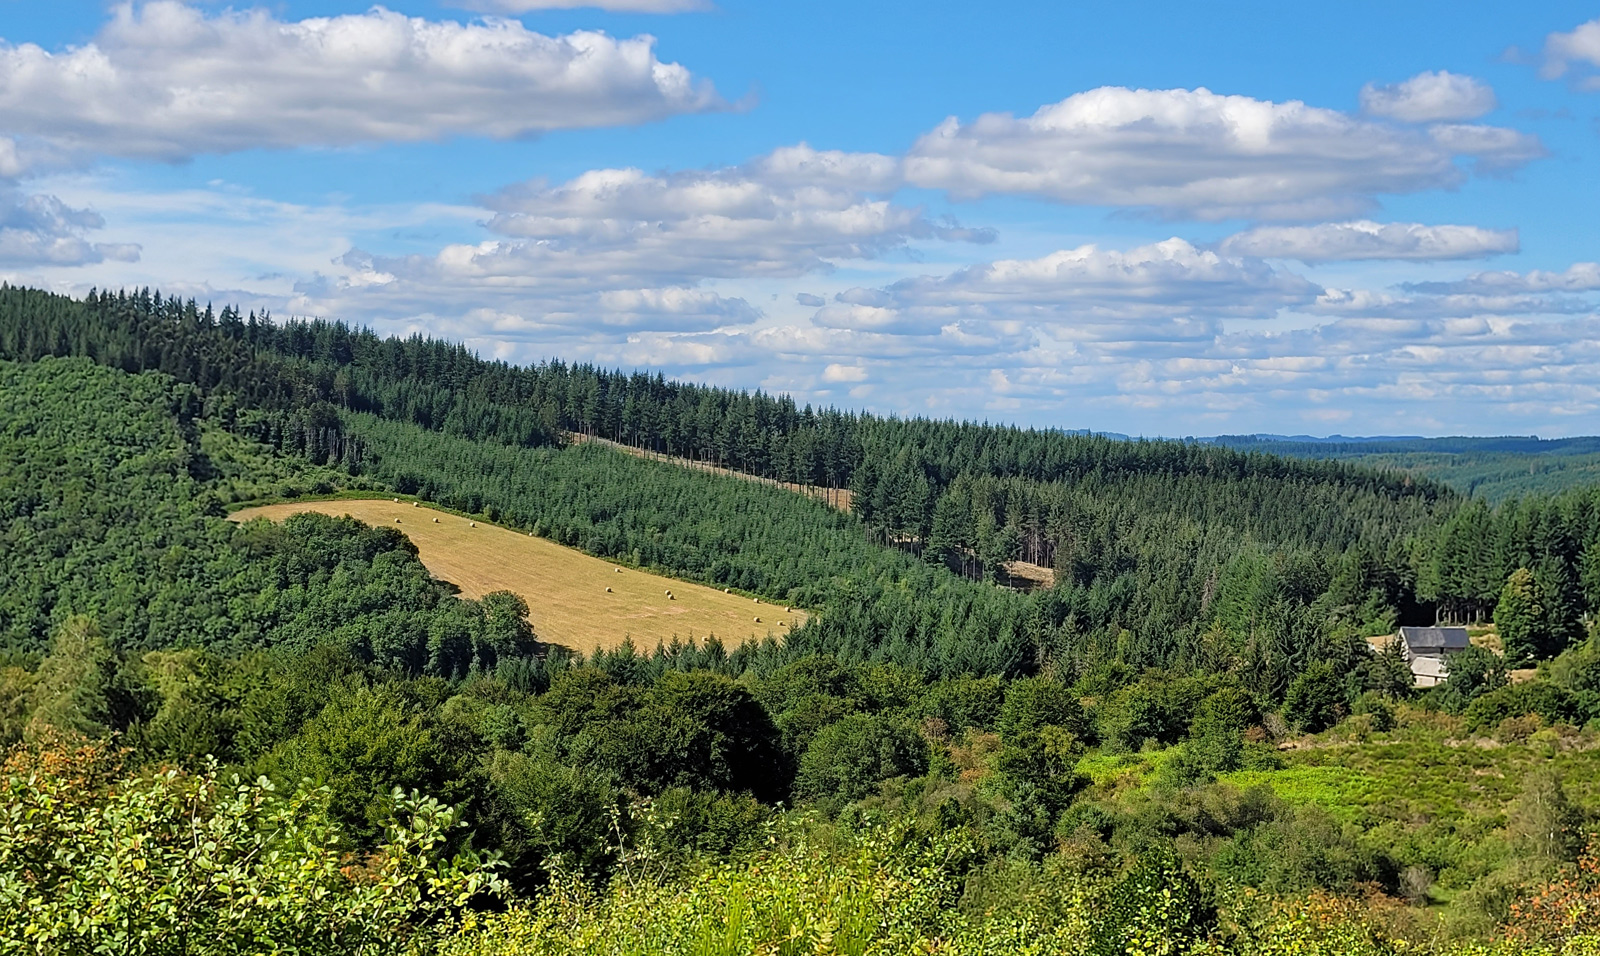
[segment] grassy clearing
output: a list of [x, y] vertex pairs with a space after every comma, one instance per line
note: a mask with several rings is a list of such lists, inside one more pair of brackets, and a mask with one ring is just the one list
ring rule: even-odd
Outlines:
[[1263, 784], [1291, 805], [1318, 805], [1342, 821], [1389, 834], [1385, 839], [1406, 842], [1404, 834], [1427, 832], [1431, 841], [1445, 834], [1467, 846], [1506, 825], [1507, 813], [1523, 792], [1527, 776], [1540, 769], [1555, 770], [1574, 804], [1591, 810], [1600, 805], [1600, 733], [1568, 727], [1546, 727], [1526, 737], [1500, 739], [1466, 734], [1459, 719], [1402, 708], [1401, 723], [1392, 733], [1341, 737], [1340, 728], [1310, 740], [1309, 745], [1280, 753], [1287, 766], [1271, 771], [1242, 771], [1221, 775], [1220, 781], [1242, 788]]
[[[1572, 801], [1584, 807], [1600, 808], [1600, 731], [1548, 726], [1525, 737], [1502, 739], [1467, 734], [1460, 719], [1402, 707], [1400, 726], [1388, 733], [1352, 732], [1346, 725], [1277, 752], [1284, 765], [1279, 769], [1234, 771], [1220, 775], [1218, 781], [1243, 789], [1264, 785], [1292, 806], [1317, 805], [1341, 820], [1373, 827], [1387, 824], [1405, 828], [1430, 825], [1476, 833], [1504, 825], [1504, 812], [1521, 795], [1527, 775], [1543, 767], [1559, 774]], [[1124, 793], [1156, 786], [1162, 765], [1175, 750], [1125, 754], [1092, 754], [1077, 766], [1102, 793]]]
[[1521, 791], [1527, 774], [1541, 767], [1551, 767], [1560, 774], [1573, 801], [1590, 807], [1600, 800], [1600, 741], [1591, 731], [1564, 734], [1545, 729], [1528, 739], [1501, 742], [1486, 738], [1454, 738], [1432, 733], [1404, 732], [1395, 738], [1308, 748], [1287, 754], [1288, 768], [1260, 774], [1233, 774], [1223, 778], [1239, 784], [1265, 782], [1290, 802], [1316, 802], [1332, 808], [1341, 806], [1359, 810], [1373, 820], [1458, 822], [1478, 818], [1497, 818]]
[[530, 607], [530, 620], [540, 639], [583, 653], [620, 646], [626, 638], [644, 650], [675, 639], [698, 640], [714, 635], [731, 647], [748, 640], [786, 634], [789, 626], [803, 624], [807, 615], [740, 595], [628, 568], [617, 573], [618, 565], [536, 537], [411, 502], [369, 498], [284, 503], [242, 509], [231, 516], [236, 522], [262, 517], [277, 521], [297, 513], [313, 511], [336, 516], [347, 515], [372, 525], [396, 526], [417, 546], [420, 559], [434, 576], [457, 586], [465, 597], [474, 598], [506, 589], [522, 596]]
[[1280, 770], [1243, 770], [1223, 775], [1220, 779], [1243, 790], [1265, 783], [1280, 798], [1293, 805], [1317, 804], [1338, 818], [1349, 821], [1362, 818], [1368, 807], [1379, 801], [1383, 783], [1363, 773], [1336, 766], [1291, 766]]

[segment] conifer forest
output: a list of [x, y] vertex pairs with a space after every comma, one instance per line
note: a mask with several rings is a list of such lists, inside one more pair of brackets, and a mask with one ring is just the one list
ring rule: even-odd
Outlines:
[[[1523, 474], [1521, 447], [1480, 448], [1454, 472], [1426, 458], [1445, 450], [1230, 440], [1135, 440], [960, 420], [885, 416], [589, 364], [494, 362], [451, 340], [389, 337], [337, 321], [284, 321], [135, 289], [75, 297], [9, 285], [0, 290], [0, 914], [0, 953], [593, 954], [1583, 954], [1600, 945], [1600, 492], [1578, 464], [1537, 488], [1494, 477]], [[430, 571], [404, 529], [319, 514], [232, 522], [248, 504], [367, 497], [399, 500], [532, 535], [616, 564], [808, 611], [805, 621], [761, 642], [694, 634], [645, 647], [625, 635], [586, 656], [548, 640], [531, 622], [550, 594], [499, 591], [473, 598]], [[1397, 632], [1444, 626], [1470, 634], [1440, 682], [1420, 687]]]

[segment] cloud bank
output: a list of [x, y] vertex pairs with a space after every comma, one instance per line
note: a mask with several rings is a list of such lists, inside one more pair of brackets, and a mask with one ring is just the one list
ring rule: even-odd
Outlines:
[[879, 290], [857, 288], [838, 295], [837, 302], [819, 311], [815, 320], [826, 327], [865, 331], [936, 332], [953, 323], [1021, 323], [1052, 327], [1061, 334], [1105, 340], [1151, 338], [1150, 322], [1161, 336], [1177, 321], [1192, 329], [1209, 327], [1195, 321], [1227, 317], [1250, 318], [1270, 316], [1287, 306], [1311, 303], [1322, 290], [1302, 277], [1275, 269], [1259, 259], [1226, 257], [1176, 238], [1122, 252], [1089, 245], [1030, 260], [1001, 260], [962, 269], [945, 276], [908, 279]]
[[91, 44], [54, 54], [30, 43], [0, 48], [0, 129], [80, 153], [163, 160], [260, 148], [330, 147], [475, 136], [510, 139], [561, 129], [634, 124], [723, 107], [713, 88], [678, 64], [657, 60], [652, 37], [621, 40], [594, 31], [547, 37], [508, 19], [466, 24], [409, 17], [378, 7], [363, 13], [285, 22], [262, 10], [210, 14], [176, 0], [156, 0], [142, 5], [120, 4]]
[[1584, 262], [1571, 265], [1568, 269], [1558, 272], [1539, 270], [1522, 273], [1509, 271], [1481, 272], [1458, 281], [1409, 283], [1404, 287], [1411, 291], [1432, 294], [1464, 294], [1497, 295], [1557, 292], [1586, 292], [1600, 290], [1600, 263]]
[[1023, 118], [993, 112], [966, 124], [952, 117], [918, 140], [905, 159], [906, 179], [914, 185], [945, 190], [958, 200], [1011, 194], [1070, 203], [1143, 209], [1176, 219], [1301, 219], [1345, 216], [1373, 208], [1377, 196], [1454, 187], [1466, 178], [1465, 164], [1511, 169], [1543, 154], [1537, 138], [1504, 128], [1455, 124], [1419, 128], [1364, 119], [1294, 101], [1279, 103], [1196, 90], [1150, 90], [1106, 87], [1074, 95]]
[[838, 261], [875, 259], [906, 248], [913, 241], [988, 243], [992, 232], [929, 219], [922, 210], [877, 197], [860, 185], [892, 185], [895, 164], [885, 156], [818, 152], [803, 145], [780, 150], [740, 167], [656, 174], [628, 168], [593, 170], [561, 184], [525, 181], [480, 199], [492, 216], [485, 225], [501, 239], [448, 246], [435, 255], [379, 256], [356, 250], [338, 261], [338, 274], [304, 284], [299, 307], [335, 315], [347, 308], [371, 309], [378, 303], [391, 312], [449, 313], [461, 301], [533, 316], [542, 324], [643, 326], [657, 319], [670, 329], [718, 327], [732, 321], [749, 321], [759, 313], [742, 298], [730, 298], [698, 288], [706, 280], [782, 279], [829, 272]]
[[71, 207], [52, 195], [27, 195], [13, 188], [0, 190], [0, 267], [77, 266], [98, 264], [110, 260], [130, 262], [139, 260], [140, 250], [136, 244], [94, 243], [85, 238], [86, 233], [105, 227], [103, 218], [91, 210]]
[[1474, 259], [1518, 252], [1520, 245], [1517, 230], [1493, 230], [1463, 225], [1427, 225], [1415, 223], [1382, 223], [1360, 220], [1303, 226], [1260, 226], [1224, 239], [1218, 247], [1223, 254], [1272, 258], [1290, 258], [1309, 263], [1366, 260], [1413, 260], [1428, 261]]

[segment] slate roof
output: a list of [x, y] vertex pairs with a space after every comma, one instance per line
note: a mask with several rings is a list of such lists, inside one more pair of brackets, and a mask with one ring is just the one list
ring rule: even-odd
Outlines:
[[1466, 627], [1401, 627], [1399, 636], [1411, 654], [1439, 654], [1466, 649], [1470, 644]]

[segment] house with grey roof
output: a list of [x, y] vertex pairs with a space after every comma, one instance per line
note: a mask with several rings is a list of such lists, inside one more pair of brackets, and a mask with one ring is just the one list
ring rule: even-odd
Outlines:
[[1403, 655], [1413, 673], [1416, 687], [1432, 687], [1445, 682], [1448, 676], [1448, 657], [1471, 646], [1466, 627], [1401, 627], [1395, 639], [1401, 643]]

